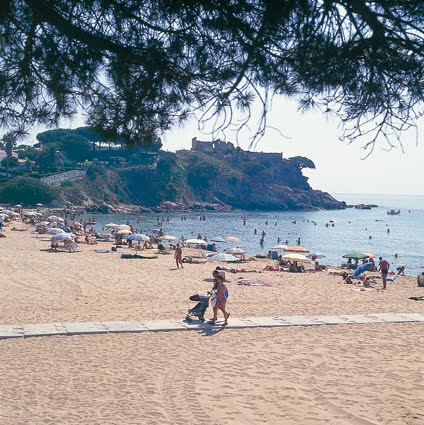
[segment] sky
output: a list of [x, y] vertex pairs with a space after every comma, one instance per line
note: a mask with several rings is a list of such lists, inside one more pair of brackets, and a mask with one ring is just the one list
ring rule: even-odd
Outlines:
[[[316, 169], [303, 169], [304, 174], [309, 177], [309, 182], [313, 189], [322, 190], [333, 194], [344, 193], [424, 195], [423, 179], [418, 172], [423, 169], [424, 155], [424, 142], [423, 137], [416, 143], [416, 132], [403, 135], [404, 154], [399, 147], [388, 151], [386, 146], [377, 146], [371, 156], [365, 159], [364, 140], [348, 144], [339, 140], [342, 131], [337, 117], [329, 118], [319, 111], [299, 112], [296, 103], [280, 99], [274, 102], [269, 117], [269, 126], [277, 128], [285, 137], [281, 136], [276, 130], [270, 128], [256, 146], [256, 151], [271, 152], [282, 152], [284, 157], [301, 156], [307, 157], [315, 163]], [[183, 148], [190, 149], [192, 136], [200, 140], [211, 141], [211, 134], [203, 134], [198, 130], [196, 122], [192, 122], [182, 128], [173, 130], [163, 137], [164, 148], [172, 151]], [[244, 139], [239, 138], [239, 146], [244, 149], [249, 149], [250, 140], [247, 134]], [[235, 133], [226, 132], [226, 141], [236, 142]]]
[[[337, 117], [329, 117], [318, 111], [298, 112], [296, 103], [279, 98], [273, 102], [268, 121], [270, 127], [255, 147], [255, 151], [272, 152], [282, 152], [284, 157], [303, 156], [307, 157], [315, 163], [316, 169], [304, 169], [303, 174], [309, 177], [309, 182], [313, 189], [325, 191], [332, 194], [349, 193], [363, 194], [424, 195], [423, 179], [419, 171], [423, 169], [424, 155], [424, 145], [423, 122], [420, 123], [421, 136], [416, 144], [416, 133], [403, 134], [404, 153], [399, 147], [389, 151], [383, 146], [377, 146], [371, 156], [365, 160], [364, 141], [356, 141], [350, 145], [339, 140], [342, 131]], [[214, 140], [210, 131], [199, 132], [197, 121], [192, 120], [182, 127], [173, 129], [162, 136], [164, 150], [175, 151], [179, 149], [190, 149], [192, 137], [196, 137], [200, 140], [209, 141]], [[242, 149], [249, 150], [250, 138], [253, 134], [246, 131], [237, 143]], [[62, 123], [61, 128], [75, 128], [84, 125], [83, 117], [79, 116], [75, 121]], [[218, 136], [237, 145], [235, 132], [227, 131], [225, 135]], [[28, 142], [35, 139], [35, 135], [44, 129], [33, 129]], [[283, 137], [273, 128], [277, 128], [286, 137]], [[253, 121], [250, 125], [253, 131], [255, 126]]]

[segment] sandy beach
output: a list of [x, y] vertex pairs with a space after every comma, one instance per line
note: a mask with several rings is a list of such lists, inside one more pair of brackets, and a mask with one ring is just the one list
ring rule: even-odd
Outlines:
[[[212, 423], [231, 424], [423, 424], [422, 403], [424, 391], [421, 359], [424, 348], [423, 323], [324, 326], [319, 328], [223, 329], [208, 335], [196, 332], [186, 332], [35, 338], [0, 341], [1, 383], [0, 424], [172, 424]], [[77, 253], [49, 252], [49, 238], [45, 235], [7, 231], [7, 237], [0, 241], [0, 288], [2, 296], [0, 324], [9, 324], [157, 319], [182, 319], [191, 305], [188, 296], [210, 290], [212, 269], [220, 263], [186, 264], [183, 270], [176, 270], [172, 255], [165, 255], [153, 260], [123, 260], [118, 253], [96, 253], [95, 249], [111, 247], [110, 242], [89, 246], [79, 245]], [[407, 298], [424, 295], [412, 277], [399, 277], [382, 292], [380, 281], [373, 290], [360, 291], [352, 285], [341, 284], [342, 278], [324, 272], [295, 274], [284, 272], [261, 272], [269, 260], [247, 262], [240, 266], [258, 273], [227, 273], [230, 296], [228, 307], [233, 317], [322, 314], [358, 314], [384, 312], [423, 312], [423, 304]], [[247, 287], [236, 285], [239, 277], [261, 279], [272, 287]]]

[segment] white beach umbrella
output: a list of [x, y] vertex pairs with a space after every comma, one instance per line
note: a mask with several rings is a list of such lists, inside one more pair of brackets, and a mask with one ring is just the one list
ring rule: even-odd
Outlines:
[[282, 256], [282, 259], [287, 260], [301, 262], [309, 262], [309, 259], [304, 255], [296, 253], [289, 253]]
[[58, 221], [63, 222], [64, 220], [64, 219], [55, 215], [50, 215], [52, 216], [48, 216], [47, 219], [47, 220], [52, 221]]
[[209, 261], [213, 261], [230, 262], [239, 262], [240, 260], [234, 256], [230, 254], [226, 253], [218, 253], [208, 258]]
[[52, 236], [51, 241], [56, 242], [67, 240], [72, 240], [73, 238], [74, 237], [70, 234], [66, 233], [61, 233], [63, 234], [57, 234]]
[[43, 207], [43, 204], [39, 203], [37, 203], [36, 206], [39, 207]]
[[170, 235], [165, 235], [159, 238], [159, 239], [163, 241], [177, 241], [178, 239], [177, 237]]
[[47, 231], [47, 234], [51, 235], [64, 234], [65, 234], [64, 230], [60, 228], [52, 228]]
[[185, 241], [186, 244], [190, 244], [203, 245], [207, 245], [207, 242], [201, 239], [189, 239]]
[[46, 221], [42, 221], [36, 224], [38, 226], [48, 226], [49, 224], [50, 223]]
[[118, 235], [130, 235], [132, 234], [131, 230], [127, 229], [121, 229], [123, 230], [119, 230], [115, 233]]
[[124, 224], [120, 224], [116, 226], [115, 229], [120, 230], [131, 230], [131, 226]]
[[127, 237], [128, 240], [143, 241], [150, 241], [150, 239], [147, 235], [141, 234], [133, 234]]
[[242, 254], [246, 253], [246, 251], [242, 249], [237, 247], [238, 248], [232, 248], [225, 250], [225, 253], [232, 254]]
[[23, 208], [23, 206], [19, 204], [15, 205], [15, 208]]
[[119, 226], [118, 224], [113, 223], [109, 223], [104, 226], [106, 228], [113, 228]]
[[60, 222], [59, 222], [53, 221], [55, 222], [51, 222], [47, 225], [50, 227], [61, 227], [64, 225]]

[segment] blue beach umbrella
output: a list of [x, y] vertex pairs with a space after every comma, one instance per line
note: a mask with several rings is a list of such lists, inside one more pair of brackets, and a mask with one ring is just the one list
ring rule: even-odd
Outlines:
[[364, 272], [369, 270], [372, 264], [373, 263], [368, 262], [360, 265], [357, 267], [352, 275], [352, 278], [358, 279], [361, 273], [362, 274]]

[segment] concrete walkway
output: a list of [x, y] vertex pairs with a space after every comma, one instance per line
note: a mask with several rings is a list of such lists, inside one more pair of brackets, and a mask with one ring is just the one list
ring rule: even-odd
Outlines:
[[[0, 325], [0, 339], [33, 337], [40, 336], [65, 336], [91, 334], [126, 333], [157, 332], [195, 330], [203, 332], [209, 332], [222, 327], [219, 323], [214, 326], [195, 320], [188, 322], [180, 320], [145, 320], [143, 321], [123, 321], [101, 322], [69, 323], [35, 324], [13, 325]], [[374, 313], [376, 314], [354, 315], [321, 316], [250, 317], [236, 318], [230, 318], [227, 329], [244, 328], [262, 328], [296, 326], [316, 326], [344, 324], [348, 325], [374, 323], [395, 323], [418, 322], [424, 323], [424, 314], [414, 313]]]

